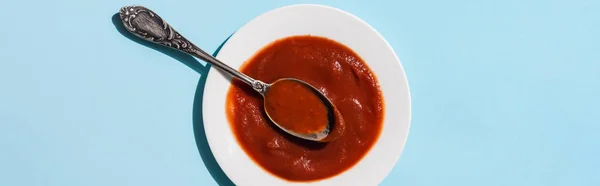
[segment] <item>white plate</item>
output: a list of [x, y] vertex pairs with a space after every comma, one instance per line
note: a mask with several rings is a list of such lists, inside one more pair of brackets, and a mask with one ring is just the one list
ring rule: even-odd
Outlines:
[[[378, 78], [385, 102], [385, 113], [382, 131], [379, 139], [363, 159], [352, 168], [337, 176], [331, 178], [309, 183], [316, 185], [357, 185], [366, 186], [379, 184], [393, 168], [402, 152], [409, 131], [410, 115], [410, 98], [408, 84], [402, 67], [399, 60], [391, 47], [378, 32], [354, 15], [335, 8], [318, 5], [293, 5], [276, 9], [263, 14], [248, 23], [231, 36], [219, 52], [217, 58], [233, 67], [238, 68], [256, 52], [265, 46], [278, 39], [296, 35], [312, 35], [326, 37], [337, 41], [353, 49], [368, 65]], [[230, 79], [220, 73], [215, 68], [211, 68], [207, 78], [203, 102], [203, 111], [204, 125], [208, 142], [217, 162], [229, 178], [237, 185], [303, 185], [308, 183], [289, 182], [274, 176], [264, 170], [249, 157], [238, 144], [232, 132], [226, 116], [225, 107], [226, 94], [230, 85]]]

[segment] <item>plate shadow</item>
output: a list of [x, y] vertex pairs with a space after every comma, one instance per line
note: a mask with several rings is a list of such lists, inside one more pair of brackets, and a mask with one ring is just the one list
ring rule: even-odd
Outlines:
[[[125, 37], [137, 43], [160, 52], [173, 58], [199, 73], [201, 76], [197, 85], [193, 106], [193, 127], [196, 144], [204, 164], [215, 181], [222, 186], [233, 186], [235, 185], [225, 174], [218, 164], [208, 144], [204, 127], [204, 123], [202, 113], [202, 106], [204, 90], [207, 75], [210, 68], [210, 64], [203, 65], [195, 58], [190, 55], [178, 51], [174, 49], [147, 41], [136, 36], [127, 31], [123, 25], [118, 13], [117, 13], [112, 16], [112, 22], [119, 33]], [[222, 47], [232, 35], [231, 33], [220, 45], [212, 55], [216, 56]]]

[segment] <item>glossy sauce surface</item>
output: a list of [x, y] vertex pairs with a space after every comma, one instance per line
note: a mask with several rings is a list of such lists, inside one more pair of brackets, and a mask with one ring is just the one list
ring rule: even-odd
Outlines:
[[259, 165], [267, 171], [281, 178], [291, 181], [313, 181], [328, 178], [339, 174], [355, 165], [369, 150], [376, 141], [380, 133], [384, 112], [384, 102], [375, 76], [358, 55], [348, 48], [341, 44], [325, 38], [312, 36], [295, 36], [279, 40], [267, 46], [260, 51], [242, 67], [241, 71], [254, 78], [270, 83], [282, 78], [296, 78], [306, 82], [315, 87], [334, 103], [337, 109], [337, 114], [343, 118], [345, 128], [337, 139], [326, 143], [312, 142], [296, 138], [285, 133], [271, 123], [263, 109], [263, 98], [250, 87], [240, 81], [234, 80], [227, 96], [226, 112], [237, 140], [246, 153]]

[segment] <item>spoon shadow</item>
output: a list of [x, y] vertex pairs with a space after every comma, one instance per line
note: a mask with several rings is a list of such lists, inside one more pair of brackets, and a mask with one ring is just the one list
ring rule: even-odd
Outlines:
[[[198, 83], [194, 99], [193, 108], [193, 127], [196, 144], [204, 164], [215, 181], [222, 186], [233, 186], [235, 185], [226, 175], [220, 167], [217, 162], [209, 147], [204, 126], [202, 112], [202, 106], [204, 90], [207, 75], [210, 68], [210, 64], [203, 65], [195, 58], [190, 55], [184, 53], [171, 48], [160, 45], [147, 41], [136, 36], [127, 31], [123, 25], [118, 12], [112, 16], [112, 22], [119, 33], [125, 37], [137, 43], [160, 52], [173, 58], [199, 73], [201, 76]], [[227, 41], [231, 35], [225, 39], [212, 55], [216, 56], [222, 47]]]

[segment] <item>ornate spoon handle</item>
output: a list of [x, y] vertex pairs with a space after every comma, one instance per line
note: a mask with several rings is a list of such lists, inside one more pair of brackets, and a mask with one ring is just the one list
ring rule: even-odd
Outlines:
[[120, 9], [120, 17], [126, 29], [133, 34], [143, 39], [159, 44], [187, 53], [207, 62], [250, 85], [257, 91], [262, 94], [265, 92], [268, 85], [263, 82], [254, 79], [234, 69], [215, 58], [211, 55], [202, 50], [182, 36], [154, 12], [149, 9], [142, 6], [126, 6]]

